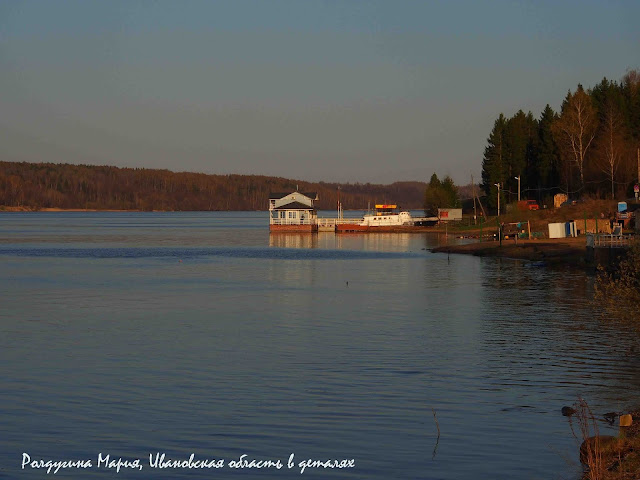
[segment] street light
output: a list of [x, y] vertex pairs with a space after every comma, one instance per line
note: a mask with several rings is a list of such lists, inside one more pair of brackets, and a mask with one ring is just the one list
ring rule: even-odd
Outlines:
[[496, 183], [495, 186], [497, 186], [497, 215], [499, 218], [500, 212], [500, 189], [501, 185], [500, 183]]
[[518, 202], [520, 202], [520, 176], [515, 176], [514, 179], [518, 180]]

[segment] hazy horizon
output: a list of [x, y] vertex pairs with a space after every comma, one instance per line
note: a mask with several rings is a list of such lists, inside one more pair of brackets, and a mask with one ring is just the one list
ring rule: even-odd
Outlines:
[[605, 77], [618, 81], [627, 70], [640, 67], [640, 30], [633, 23], [640, 13], [640, 3], [628, 1], [555, 2], [317, 2], [270, 1], [168, 2], [0, 2], [0, 89], [1, 160], [105, 165], [207, 173], [268, 175], [314, 182], [391, 184], [396, 181], [428, 181], [432, 173], [452, 176], [456, 183], [468, 184], [472, 173], [478, 182], [486, 139], [498, 115], [530, 110], [537, 118], [547, 102], [557, 111], [566, 93], [580, 84], [590, 88]]

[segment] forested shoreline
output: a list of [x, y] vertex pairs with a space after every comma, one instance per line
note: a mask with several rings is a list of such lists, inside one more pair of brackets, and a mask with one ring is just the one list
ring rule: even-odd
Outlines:
[[599, 198], [626, 198], [633, 195], [633, 186], [638, 178], [638, 165], [640, 153], [640, 72], [631, 69], [619, 82], [605, 78], [594, 87], [586, 90], [580, 84], [573, 92], [569, 91], [562, 104], [560, 112], [555, 112], [548, 104], [537, 120], [531, 112], [525, 113], [521, 110], [508, 119], [502, 112], [495, 122], [487, 141], [482, 166], [482, 186], [490, 206], [495, 207], [498, 197], [496, 184], [500, 184], [501, 203], [514, 201], [518, 194], [518, 177], [523, 198], [531, 198], [547, 204], [554, 204], [548, 199], [556, 193], [567, 193], [571, 199], [587, 195]]
[[192, 211], [267, 210], [269, 193], [299, 190], [317, 192], [319, 199], [316, 206], [320, 209], [336, 209], [338, 194], [345, 209], [364, 209], [375, 203], [396, 203], [405, 208], [419, 209], [423, 207], [426, 182], [397, 182], [389, 185], [363, 184], [314, 183], [277, 177], [253, 175], [218, 175], [151, 169], [123, 168], [107, 166], [17, 162], [0, 162], [0, 206], [32, 209], [55, 208], [66, 209]]
[[[567, 94], [558, 113], [547, 105], [537, 120], [531, 112], [519, 111], [508, 119], [503, 113], [498, 116], [488, 137], [482, 164], [482, 187], [489, 207], [496, 208], [499, 184], [501, 204], [516, 200], [520, 191], [522, 198], [535, 199], [546, 205], [552, 205], [551, 197], [557, 193], [567, 193], [569, 197], [624, 198], [632, 196], [640, 167], [640, 72], [631, 69], [619, 82], [604, 79], [594, 87], [585, 90], [581, 85]], [[465, 190], [454, 185], [448, 176], [442, 185], [434, 175], [430, 182], [396, 182], [388, 185], [311, 182], [259, 175], [220, 175], [162, 170], [83, 165], [0, 161], [0, 207], [33, 209], [54, 208], [66, 209], [196, 211], [247, 210], [266, 210], [269, 193], [298, 190], [318, 192], [318, 209], [335, 209], [339, 195], [345, 209], [363, 209], [375, 203], [394, 203], [409, 209], [433, 209], [439, 206], [454, 206], [442, 186], [449, 186], [452, 193]]]

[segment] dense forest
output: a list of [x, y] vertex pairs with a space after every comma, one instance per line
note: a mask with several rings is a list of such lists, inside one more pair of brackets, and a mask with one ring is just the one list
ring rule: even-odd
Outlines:
[[531, 198], [551, 205], [550, 197], [557, 193], [567, 193], [571, 199], [587, 195], [600, 198], [626, 198], [633, 195], [633, 186], [638, 178], [638, 158], [640, 151], [640, 72], [632, 69], [618, 82], [604, 79], [593, 88], [586, 90], [579, 84], [574, 92], [569, 91], [562, 104], [560, 112], [555, 112], [548, 104], [537, 120], [530, 111], [526, 114], [521, 110], [509, 119], [501, 113], [494, 124], [485, 148], [482, 169], [483, 188], [490, 206], [496, 207], [498, 184], [500, 184], [501, 202], [510, 202], [517, 198], [519, 182], [522, 198]]
[[267, 210], [269, 193], [299, 190], [318, 192], [317, 208], [322, 209], [336, 209], [338, 194], [345, 209], [366, 209], [368, 204], [383, 203], [396, 203], [405, 208], [423, 208], [426, 182], [398, 182], [388, 185], [362, 184], [313, 183], [274, 177], [251, 175], [212, 175], [184, 172], [178, 173], [165, 170], [124, 168], [65, 164], [0, 162], [0, 206], [34, 209], [48, 208], [81, 209], [190, 211], [227, 210]]

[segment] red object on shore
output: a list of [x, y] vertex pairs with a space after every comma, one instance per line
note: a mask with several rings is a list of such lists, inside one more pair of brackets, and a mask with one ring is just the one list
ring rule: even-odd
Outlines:
[[518, 202], [518, 209], [523, 211], [532, 210], [539, 210], [539, 206], [535, 200], [522, 200]]

